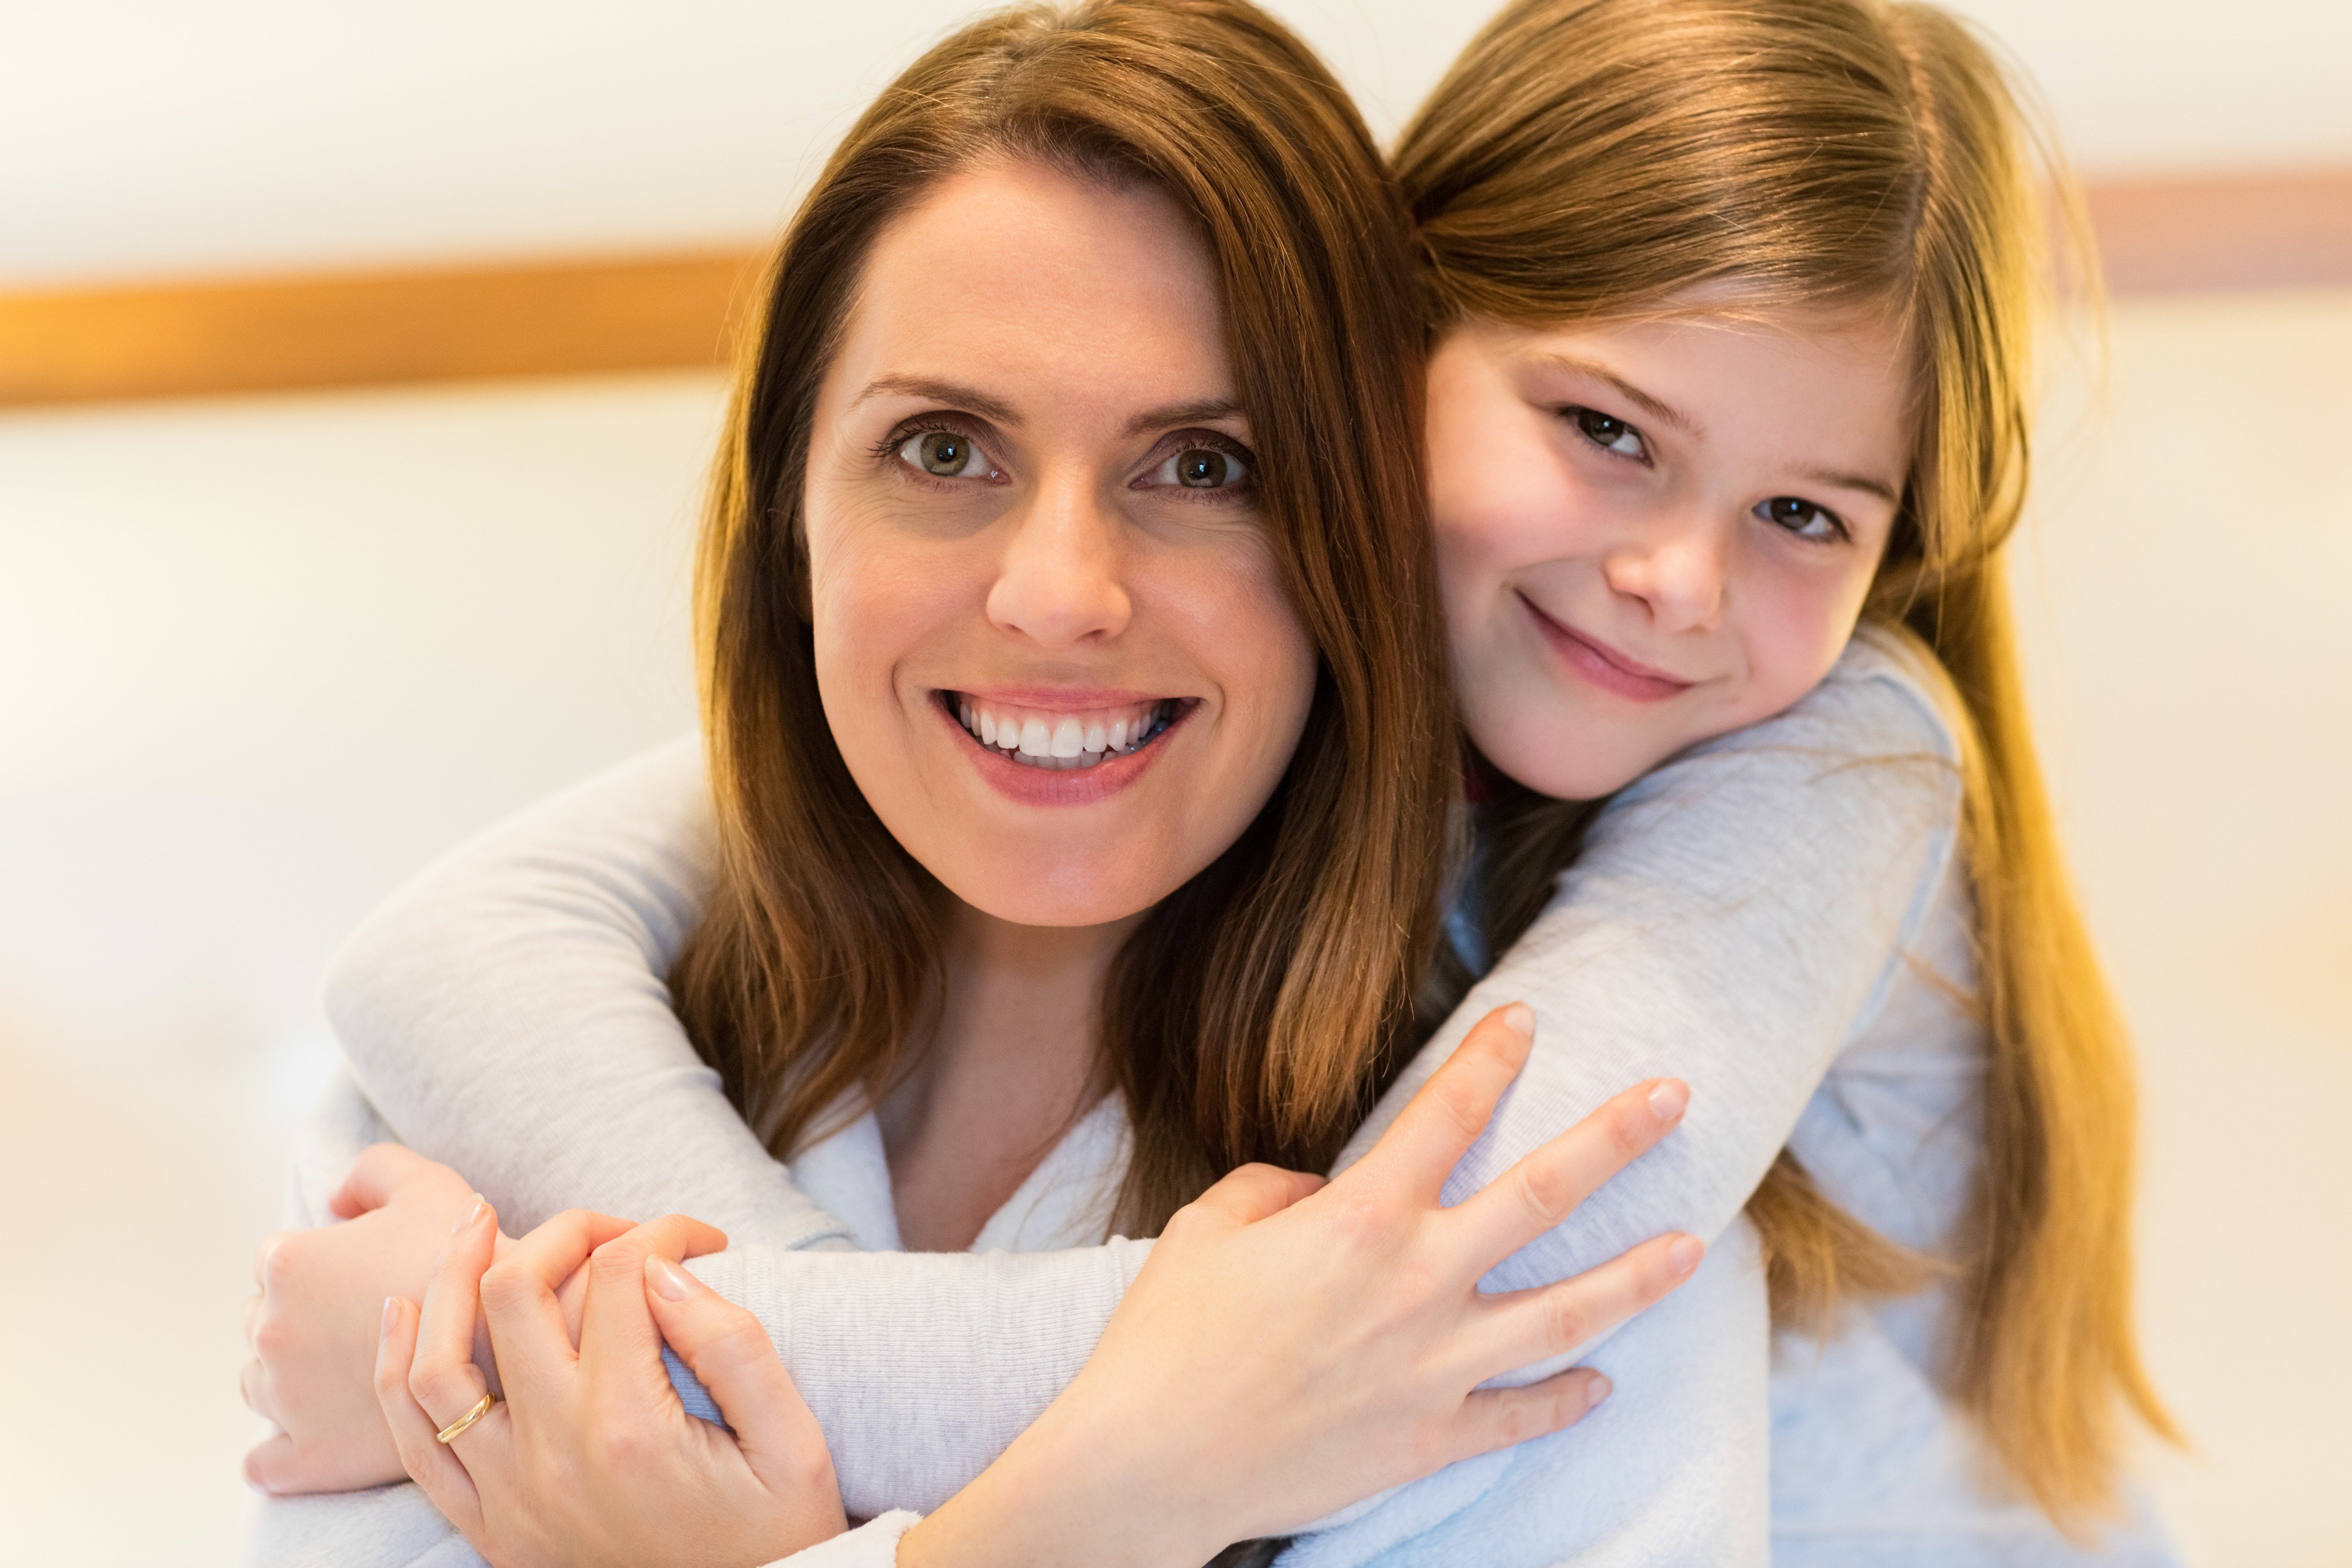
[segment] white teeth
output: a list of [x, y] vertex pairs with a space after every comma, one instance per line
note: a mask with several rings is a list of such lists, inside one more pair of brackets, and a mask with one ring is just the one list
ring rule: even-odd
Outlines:
[[1129, 754], [1154, 734], [1160, 712], [1158, 703], [1141, 704], [1122, 712], [1084, 714], [1021, 712], [998, 714], [985, 703], [960, 693], [953, 695], [952, 712], [979, 742], [1032, 765], [1061, 771], [1094, 766], [1111, 756]]

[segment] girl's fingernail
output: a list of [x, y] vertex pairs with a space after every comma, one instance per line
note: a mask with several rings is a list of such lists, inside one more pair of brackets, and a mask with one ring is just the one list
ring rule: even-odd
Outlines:
[[1696, 1268], [1704, 1254], [1704, 1247], [1696, 1238], [1685, 1236], [1678, 1238], [1669, 1246], [1667, 1259], [1671, 1269], [1677, 1276], [1687, 1275]]
[[646, 1267], [648, 1277], [656, 1290], [667, 1299], [682, 1302], [691, 1295], [692, 1286], [689, 1277], [667, 1258], [656, 1255], [648, 1258]]
[[1502, 1021], [1507, 1027], [1523, 1036], [1531, 1037], [1536, 1026], [1536, 1016], [1531, 1007], [1523, 1003], [1513, 1003], [1502, 1010]]
[[380, 1323], [380, 1338], [390, 1336], [397, 1319], [397, 1298], [388, 1296], [384, 1300]]
[[1688, 1087], [1682, 1080], [1670, 1079], [1656, 1083], [1646, 1099], [1654, 1115], [1663, 1121], [1672, 1121], [1682, 1114], [1687, 1104], [1689, 1096]]
[[464, 1216], [453, 1227], [452, 1235], [462, 1234], [478, 1223], [488, 1211], [487, 1202], [477, 1193], [471, 1206]]
[[1588, 1381], [1586, 1410], [1590, 1410], [1599, 1405], [1612, 1393], [1612, 1385], [1605, 1375], [1596, 1374]]

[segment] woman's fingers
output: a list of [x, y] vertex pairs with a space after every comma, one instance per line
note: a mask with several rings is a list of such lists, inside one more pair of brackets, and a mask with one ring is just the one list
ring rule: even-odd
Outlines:
[[1688, 1088], [1676, 1079], [1652, 1079], [1620, 1093], [1559, 1135], [1525, 1157], [1483, 1190], [1449, 1211], [1449, 1220], [1480, 1274], [1564, 1220], [1570, 1213], [1636, 1157], [1652, 1148], [1679, 1123], [1688, 1101]]
[[1369, 1166], [1377, 1162], [1417, 1196], [1434, 1202], [1444, 1181], [1485, 1129], [1501, 1098], [1526, 1060], [1535, 1029], [1535, 1015], [1524, 1003], [1514, 1003], [1493, 1010], [1475, 1025], [1447, 1060], [1413, 1097], [1363, 1162]]
[[572, 1334], [553, 1291], [586, 1261], [595, 1248], [634, 1228], [630, 1222], [585, 1210], [571, 1210], [556, 1215], [513, 1243], [480, 1279], [480, 1302], [502, 1381], [510, 1391], [530, 1381], [547, 1387], [576, 1361]]
[[438, 1510], [472, 1542], [481, 1542], [481, 1513], [478, 1494], [469, 1473], [455, 1451], [455, 1444], [481, 1439], [472, 1449], [486, 1462], [489, 1462], [488, 1443], [508, 1436], [503, 1410], [495, 1408], [447, 1446], [438, 1442], [436, 1435], [442, 1425], [416, 1399], [410, 1386], [418, 1342], [418, 1310], [405, 1300], [392, 1298], [385, 1302], [374, 1377], [374, 1388], [404, 1468]]
[[1260, 1163], [1238, 1166], [1204, 1191], [1190, 1206], [1213, 1215], [1231, 1226], [1249, 1225], [1268, 1217], [1307, 1197], [1328, 1183], [1326, 1177]]
[[1452, 1434], [1453, 1442], [1442, 1463], [1450, 1463], [1565, 1429], [1596, 1408], [1611, 1391], [1610, 1380], [1590, 1368], [1573, 1368], [1528, 1386], [1474, 1391], [1465, 1402]]
[[637, 1226], [597, 1247], [587, 1266], [588, 1286], [580, 1334], [580, 1354], [611, 1374], [635, 1373], [667, 1386], [659, 1365], [660, 1337], [648, 1310], [645, 1283], [648, 1258], [658, 1257], [672, 1263], [725, 1248], [725, 1233], [688, 1216], [672, 1215]]
[[663, 1337], [707, 1388], [731, 1428], [746, 1463], [772, 1495], [787, 1499], [834, 1495], [835, 1478], [824, 1436], [760, 1323], [750, 1312], [724, 1300], [667, 1258], [653, 1254], [645, 1259], [642, 1289]]
[[490, 1263], [497, 1235], [495, 1216], [488, 1203], [478, 1199], [453, 1232], [442, 1262], [428, 1287], [415, 1333], [415, 1348], [408, 1374], [409, 1390], [438, 1426], [457, 1419], [488, 1391], [487, 1380], [474, 1360], [475, 1331], [482, 1277]]
[[1484, 1353], [1473, 1368], [1480, 1381], [1520, 1367], [1569, 1354], [1650, 1306], [1689, 1279], [1705, 1255], [1705, 1246], [1696, 1237], [1675, 1234], [1656, 1237], [1569, 1279], [1541, 1287], [1486, 1296], [1479, 1306], [1487, 1321], [1479, 1346]]

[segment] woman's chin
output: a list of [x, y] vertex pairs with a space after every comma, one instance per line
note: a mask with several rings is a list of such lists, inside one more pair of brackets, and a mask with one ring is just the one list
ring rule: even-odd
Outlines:
[[1130, 865], [1136, 858], [1131, 847], [1118, 855], [1050, 857], [1041, 872], [1038, 859], [958, 857], [959, 864], [946, 868], [926, 865], [952, 895], [979, 913], [1008, 924], [1029, 927], [1081, 929], [1116, 924], [1150, 909], [1184, 879], [1180, 876], [1161, 876]]

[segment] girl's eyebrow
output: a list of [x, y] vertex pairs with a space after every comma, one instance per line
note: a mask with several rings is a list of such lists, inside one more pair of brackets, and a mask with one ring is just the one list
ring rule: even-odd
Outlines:
[[1629, 382], [1600, 363], [1564, 352], [1545, 351], [1535, 356], [1550, 366], [1606, 383], [1650, 416], [1683, 433], [1703, 439], [1704, 430], [1694, 418]]
[[1891, 506], [1900, 506], [1900, 497], [1895, 489], [1884, 480], [1862, 475], [1834, 470], [1810, 468], [1799, 470], [1799, 477], [1830, 486], [1862, 492], [1879, 498]]
[[853, 409], [874, 397], [891, 395], [918, 397], [955, 405], [998, 423], [1017, 426], [1021, 421], [1012, 406], [969, 385], [928, 377], [885, 375], [868, 384], [848, 405]]

